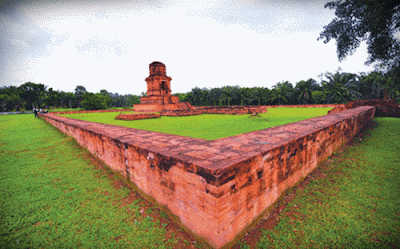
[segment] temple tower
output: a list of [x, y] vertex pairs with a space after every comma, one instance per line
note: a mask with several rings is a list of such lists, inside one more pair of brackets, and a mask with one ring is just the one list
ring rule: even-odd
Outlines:
[[147, 96], [164, 96], [171, 95], [170, 80], [171, 82], [172, 78], [167, 76], [166, 73], [166, 68], [164, 64], [160, 62], [154, 62], [149, 65], [150, 73], [150, 75], [145, 80], [147, 83]]
[[164, 64], [160, 62], [154, 61], [149, 66], [150, 75], [144, 80], [147, 82], [147, 97], [141, 97], [141, 104], [134, 105], [134, 111], [154, 111], [159, 112], [165, 110], [169, 110], [196, 109], [188, 103], [179, 103], [179, 97], [171, 95], [171, 83], [172, 78], [166, 75], [166, 68]]
[[141, 104], [171, 104], [179, 102], [179, 97], [171, 95], [171, 91], [170, 82], [173, 78], [166, 76], [166, 68], [164, 64], [160, 62], [154, 62], [149, 65], [150, 75], [145, 80], [147, 83], [147, 96], [141, 98]]

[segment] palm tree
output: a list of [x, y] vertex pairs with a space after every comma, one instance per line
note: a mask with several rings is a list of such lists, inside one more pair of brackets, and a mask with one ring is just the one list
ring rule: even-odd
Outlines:
[[288, 101], [282, 89], [280, 88], [275, 88], [271, 90], [271, 92], [269, 100], [272, 102], [278, 101], [278, 105], [281, 105], [281, 102], [287, 103]]
[[267, 88], [261, 87], [255, 87], [251, 89], [250, 94], [250, 99], [253, 100], [257, 100], [258, 105], [261, 105], [261, 101], [267, 101], [269, 98], [269, 89]]
[[348, 73], [340, 73], [338, 70], [335, 74], [331, 73], [326, 73], [325, 76], [327, 79], [327, 81], [323, 81], [322, 83], [325, 93], [327, 97], [327, 102], [328, 104], [332, 99], [334, 103], [343, 103], [347, 102], [351, 100], [361, 99], [363, 97], [359, 91], [357, 79], [357, 75]]
[[201, 89], [198, 87], [194, 87], [196, 88], [193, 88], [190, 95], [187, 96], [190, 96], [190, 100], [191, 104], [195, 106], [199, 106], [204, 105], [207, 100], [207, 95], [208, 89], [206, 88]]
[[219, 88], [213, 88], [209, 90], [208, 95], [208, 102], [212, 105], [216, 106], [217, 105], [217, 101], [220, 99], [221, 93], [221, 89]]
[[318, 87], [318, 86], [315, 80], [310, 78], [306, 81], [303, 80], [297, 83], [295, 89], [296, 94], [298, 95], [298, 99], [299, 103], [303, 100], [303, 104], [308, 104], [312, 98], [312, 92], [316, 90]]
[[269, 100], [273, 102], [278, 101], [278, 103], [280, 106], [282, 102], [286, 104], [291, 101], [293, 93], [293, 87], [291, 83], [287, 81], [280, 83], [278, 83], [272, 87], [271, 93], [269, 99]]
[[228, 102], [228, 106], [230, 106], [231, 102], [233, 102], [237, 104], [240, 100], [239, 86], [225, 86], [221, 88], [220, 103], [227, 101]]

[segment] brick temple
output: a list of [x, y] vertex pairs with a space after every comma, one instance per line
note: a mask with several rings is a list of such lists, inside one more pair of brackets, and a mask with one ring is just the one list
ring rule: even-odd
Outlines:
[[190, 104], [185, 102], [181, 103], [179, 101], [179, 97], [171, 95], [171, 82], [172, 78], [166, 75], [166, 68], [164, 64], [160, 62], [154, 62], [149, 65], [150, 75], [145, 80], [147, 83], [147, 97], [141, 97], [141, 104], [137, 104], [133, 105], [134, 111], [145, 112], [160, 112], [164, 111], [185, 110], [196, 109], [192, 106]]

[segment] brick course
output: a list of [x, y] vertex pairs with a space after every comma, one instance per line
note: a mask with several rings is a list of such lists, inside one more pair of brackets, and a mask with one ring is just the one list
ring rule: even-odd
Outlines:
[[201, 107], [197, 107], [196, 109], [182, 110], [168, 110], [161, 112], [162, 117], [163, 116], [186, 116], [206, 114], [217, 114], [236, 115], [240, 115], [252, 113], [266, 113], [267, 111], [266, 107], [260, 106], [203, 106]]
[[119, 115], [115, 117], [115, 119], [122, 120], [132, 121], [133, 120], [147, 119], [152, 118], [159, 118], [161, 117], [160, 114], [154, 113], [134, 113], [130, 114], [119, 114]]
[[334, 108], [339, 107], [345, 107], [345, 105], [343, 104], [311, 104], [307, 105], [268, 105], [264, 107], [269, 108], [277, 108], [281, 107], [298, 108], [325, 108], [330, 107]]

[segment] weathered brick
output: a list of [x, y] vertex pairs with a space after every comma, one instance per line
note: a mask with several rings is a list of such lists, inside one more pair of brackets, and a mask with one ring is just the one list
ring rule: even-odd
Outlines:
[[[276, 127], [212, 141], [178, 136], [65, 118], [51, 114], [38, 115], [65, 133], [75, 138], [77, 142], [101, 159], [112, 169], [162, 205], [166, 206], [172, 213], [179, 217], [182, 224], [196, 234], [206, 239], [211, 245], [218, 248], [231, 241], [249, 227], [250, 223], [260, 215], [283, 195], [287, 189], [292, 187], [311, 172], [331, 154], [357, 134], [362, 127], [374, 116], [375, 107], [364, 106], [337, 113]], [[198, 151], [215, 155], [211, 158], [200, 159]]]

